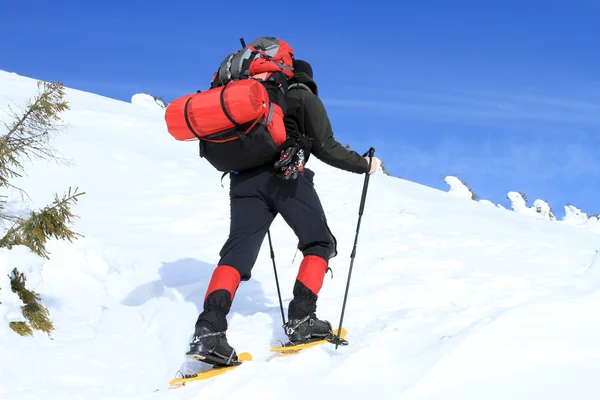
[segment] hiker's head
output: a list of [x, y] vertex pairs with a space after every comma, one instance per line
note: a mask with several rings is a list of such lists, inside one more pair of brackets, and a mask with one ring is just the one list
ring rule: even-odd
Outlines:
[[307, 62], [303, 60], [301, 60], [295, 59], [293, 63], [294, 73], [300, 73], [304, 72], [305, 73], [312, 79], [313, 79], [313, 71], [311, 65]]

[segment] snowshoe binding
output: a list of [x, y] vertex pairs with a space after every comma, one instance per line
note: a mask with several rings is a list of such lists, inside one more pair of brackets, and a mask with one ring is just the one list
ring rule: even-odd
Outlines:
[[329, 321], [318, 319], [314, 314], [306, 316], [302, 319], [292, 319], [287, 322], [285, 326], [286, 335], [288, 336], [289, 342], [287, 345], [292, 346], [309, 343], [315, 341], [324, 340], [333, 338], [332, 326]]
[[206, 327], [198, 327], [190, 344], [190, 349], [186, 354], [189, 358], [217, 366], [236, 366], [241, 364], [235, 350], [228, 343], [225, 332], [215, 332]]

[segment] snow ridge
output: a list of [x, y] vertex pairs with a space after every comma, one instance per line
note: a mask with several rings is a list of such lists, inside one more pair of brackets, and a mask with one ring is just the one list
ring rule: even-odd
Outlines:
[[[568, 204], [564, 206], [565, 214], [561, 220], [558, 220], [549, 204], [544, 200], [536, 199], [531, 207], [527, 205], [527, 200], [522, 193], [514, 191], [509, 191], [507, 197], [511, 203], [512, 210], [516, 213], [539, 219], [564, 223], [572, 226], [588, 228], [600, 230], [600, 224], [597, 216], [589, 216], [573, 205]], [[447, 176], [445, 179], [446, 183], [450, 186], [449, 193], [465, 199], [474, 199], [474, 195], [470, 189], [458, 178], [454, 176]], [[500, 204], [494, 205], [491, 201], [483, 199], [477, 199], [478, 202], [504, 209], [507, 209]]]

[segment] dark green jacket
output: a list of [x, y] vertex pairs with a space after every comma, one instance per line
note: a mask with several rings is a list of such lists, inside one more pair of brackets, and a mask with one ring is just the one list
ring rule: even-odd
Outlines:
[[295, 121], [300, 131], [312, 141], [311, 153], [328, 165], [347, 171], [361, 174], [369, 172], [369, 164], [367, 160], [356, 152], [347, 149], [334, 139], [333, 133], [329, 118], [323, 103], [318, 96], [318, 88], [315, 82], [305, 73], [298, 73], [290, 81], [287, 97], [286, 128], [290, 119]]

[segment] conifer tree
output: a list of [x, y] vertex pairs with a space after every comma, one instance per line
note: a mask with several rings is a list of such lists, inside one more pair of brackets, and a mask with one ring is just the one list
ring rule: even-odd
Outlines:
[[[23, 161], [28, 160], [40, 160], [66, 162], [50, 144], [50, 140], [53, 134], [61, 131], [61, 114], [70, 108], [65, 98], [65, 89], [63, 83], [41, 82], [37, 84], [37, 95], [27, 102], [20, 111], [14, 111], [9, 105], [9, 122], [3, 121], [5, 130], [0, 137], [0, 191], [16, 190], [23, 196], [29, 197], [25, 191], [11, 183], [12, 179], [22, 177], [25, 172]], [[4, 235], [0, 239], [0, 248], [11, 249], [15, 246], [24, 246], [40, 257], [49, 259], [50, 255], [46, 247], [48, 239], [72, 240], [80, 236], [69, 227], [76, 216], [70, 211], [70, 206], [76, 203], [83, 193], [70, 189], [62, 196], [55, 195], [53, 203], [39, 210], [31, 211], [24, 217], [6, 212], [6, 195], [0, 196], [0, 220], [3, 224]], [[26, 288], [26, 276], [15, 267], [9, 276], [12, 287], [1, 289], [15, 292], [23, 303], [22, 311], [25, 321], [11, 322], [10, 327], [22, 336], [32, 335], [34, 330], [39, 330], [49, 334], [54, 328], [49, 316], [49, 311], [40, 303], [40, 297], [37, 293]]]

